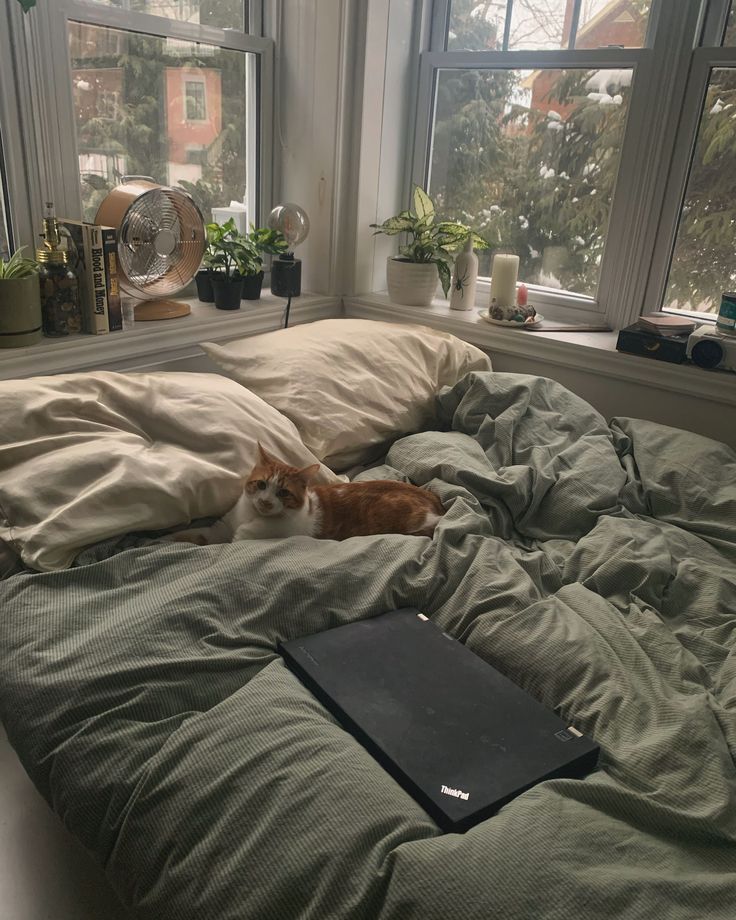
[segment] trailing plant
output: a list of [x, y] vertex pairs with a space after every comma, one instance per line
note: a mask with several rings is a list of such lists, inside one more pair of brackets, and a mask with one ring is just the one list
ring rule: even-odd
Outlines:
[[38, 272], [38, 264], [34, 260], [25, 258], [21, 255], [24, 247], [20, 247], [10, 258], [7, 262], [0, 259], [0, 280], [9, 280], [23, 278], [33, 275]]
[[445, 297], [447, 296], [451, 281], [451, 268], [455, 255], [465, 244], [468, 239], [472, 238], [474, 248], [487, 249], [489, 244], [471, 228], [459, 222], [435, 220], [435, 210], [433, 202], [421, 187], [415, 185], [413, 197], [414, 210], [405, 210], [379, 224], [370, 224], [376, 229], [374, 234], [396, 235], [406, 233], [407, 243], [399, 247], [399, 260], [414, 263], [431, 263], [436, 266]]

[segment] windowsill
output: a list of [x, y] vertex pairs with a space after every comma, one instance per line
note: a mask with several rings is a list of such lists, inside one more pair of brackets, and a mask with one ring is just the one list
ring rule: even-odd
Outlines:
[[579, 331], [539, 331], [507, 328], [490, 324], [478, 315], [477, 310], [451, 311], [445, 301], [435, 299], [431, 307], [417, 307], [392, 303], [384, 292], [344, 297], [344, 307], [346, 316], [388, 321], [420, 323], [449, 332], [492, 354], [499, 353], [539, 359], [546, 363], [671, 391], [702, 397], [732, 406], [736, 404], [736, 372], [703, 369], [690, 365], [678, 365], [616, 352], [617, 333], [606, 329], [592, 330], [589, 325], [581, 326]]
[[[710, 371], [689, 365], [676, 365], [616, 352], [617, 333], [581, 326], [580, 331], [548, 331], [518, 330], [492, 325], [482, 320], [476, 311], [450, 311], [446, 301], [437, 299], [430, 308], [392, 304], [385, 292], [344, 297], [344, 314], [349, 317], [423, 324], [446, 331], [489, 352], [537, 359], [546, 363], [707, 399], [730, 406], [736, 405], [736, 374], [726, 371]], [[192, 298], [177, 298], [191, 304], [192, 314], [178, 319], [137, 323], [129, 329], [101, 336], [75, 335], [59, 339], [45, 339], [37, 345], [14, 349], [0, 349], [0, 380], [37, 375], [82, 371], [118, 362], [122, 365], [134, 358], [157, 355], [178, 356], [200, 353], [197, 344], [204, 341], [224, 341], [238, 336], [253, 335], [274, 330], [282, 326], [285, 301], [265, 291], [260, 301], [243, 302], [239, 311], [223, 311]], [[306, 293], [292, 301], [290, 324], [294, 325], [340, 315], [340, 298]]]
[[[135, 323], [128, 329], [104, 335], [77, 334], [57, 339], [45, 338], [38, 344], [21, 348], [0, 349], [0, 379], [80, 371], [141, 356], [180, 351], [204, 341], [222, 341], [241, 335], [255, 335], [282, 327], [286, 301], [265, 291], [259, 301], [243, 301], [238, 311], [224, 311], [193, 298], [180, 297], [176, 299], [189, 304], [192, 311], [190, 315], [174, 319]], [[306, 293], [292, 300], [290, 326], [340, 315], [340, 298]]]

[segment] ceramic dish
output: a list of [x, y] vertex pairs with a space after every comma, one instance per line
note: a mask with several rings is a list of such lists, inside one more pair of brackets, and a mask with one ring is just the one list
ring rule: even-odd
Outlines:
[[537, 313], [534, 322], [530, 323], [524, 323], [512, 320], [499, 320], [491, 318], [487, 310], [478, 310], [478, 314], [486, 321], [492, 324], [508, 327], [521, 328], [528, 328], [533, 329], [538, 327], [544, 319], [543, 315]]

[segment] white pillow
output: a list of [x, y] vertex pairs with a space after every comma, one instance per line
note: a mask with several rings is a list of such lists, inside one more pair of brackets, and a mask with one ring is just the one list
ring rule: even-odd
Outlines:
[[334, 470], [343, 470], [372, 458], [380, 447], [398, 436], [430, 427], [435, 417], [435, 395], [442, 386], [451, 386], [471, 370], [491, 370], [490, 358], [479, 349], [447, 333], [425, 327], [354, 319], [334, 319], [311, 323], [218, 345], [210, 343], [201, 345], [207, 355], [237, 381], [248, 387], [294, 422], [308, 448]]
[[[131, 531], [170, 528], [200, 517], [219, 516], [234, 504], [242, 488], [242, 478], [255, 464], [257, 441], [284, 461], [303, 467], [317, 460], [305, 447], [292, 423], [253, 393], [225, 377], [213, 374], [177, 373], [129, 374], [94, 372], [0, 382], [0, 537], [8, 542], [30, 567], [46, 571], [67, 567], [84, 546]], [[320, 473], [323, 483], [337, 480], [325, 467]]]

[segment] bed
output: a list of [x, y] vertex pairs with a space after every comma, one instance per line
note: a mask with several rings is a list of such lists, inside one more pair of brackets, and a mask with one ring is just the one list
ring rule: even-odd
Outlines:
[[[335, 543], [304, 538], [203, 546], [170, 543], [154, 527], [110, 534], [75, 553], [72, 563], [34, 572], [25, 562], [0, 584], [0, 716], [28, 775], [69, 830], [95, 855], [122, 901], [144, 919], [291, 920], [447, 920], [451, 918], [645, 918], [733, 920], [736, 896], [736, 453], [720, 443], [635, 418], [605, 421], [593, 408], [552, 380], [460, 367], [433, 398], [432, 425], [394, 438], [386, 454], [357, 477], [406, 479], [437, 491], [447, 510], [432, 540], [387, 534]], [[445, 834], [287, 670], [276, 652], [277, 642], [412, 605], [602, 746], [599, 768], [582, 780], [555, 779], [536, 786], [463, 835]], [[342, 443], [343, 462], [356, 460], [355, 447]]]

